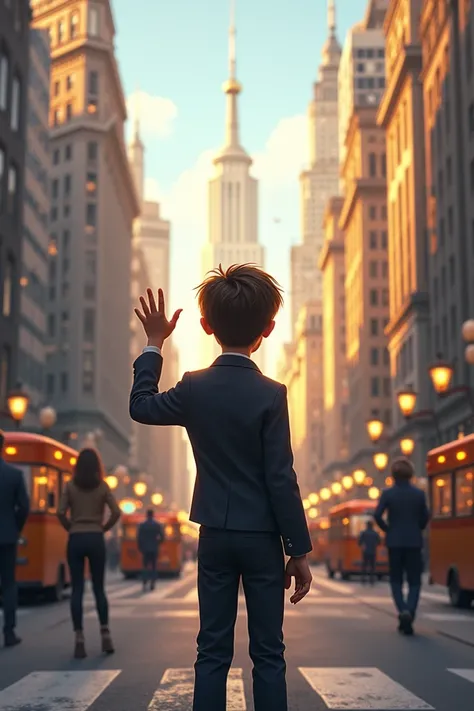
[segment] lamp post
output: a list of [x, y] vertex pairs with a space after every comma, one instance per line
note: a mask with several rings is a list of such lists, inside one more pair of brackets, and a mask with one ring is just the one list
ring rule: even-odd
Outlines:
[[399, 442], [401, 452], [408, 457], [413, 453], [415, 446], [415, 442], [412, 438], [404, 437]]
[[[472, 415], [474, 418], [474, 394], [472, 388], [466, 385], [451, 386], [452, 380], [454, 373], [454, 366], [440, 357], [429, 367], [429, 372], [433, 387], [437, 395], [442, 398], [448, 397], [455, 394], [462, 394], [466, 396], [471, 410]], [[470, 334], [470, 326], [462, 331]]]
[[438, 420], [435, 411], [427, 409], [415, 412], [417, 397], [416, 391], [409, 389], [398, 391], [397, 396], [397, 402], [401, 413], [406, 420], [409, 421], [417, 419], [424, 419], [429, 418], [433, 420], [437, 435], [438, 442], [441, 442], [441, 437]]
[[352, 475], [353, 479], [357, 486], [361, 486], [364, 484], [367, 474], [365, 470], [361, 469], [358, 469], [354, 471]]
[[20, 429], [21, 424], [25, 417], [29, 407], [30, 399], [27, 393], [23, 390], [19, 384], [16, 389], [7, 396], [7, 403], [9, 415], [15, 422], [17, 429]]

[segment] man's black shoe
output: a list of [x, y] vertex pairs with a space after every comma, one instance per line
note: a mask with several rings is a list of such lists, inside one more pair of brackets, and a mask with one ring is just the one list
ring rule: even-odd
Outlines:
[[412, 615], [407, 611], [403, 611], [399, 616], [399, 628], [398, 626], [399, 631], [406, 635], [413, 635], [412, 619]]
[[23, 641], [13, 632], [5, 634], [4, 641], [4, 646], [7, 647], [13, 647], [18, 645]]

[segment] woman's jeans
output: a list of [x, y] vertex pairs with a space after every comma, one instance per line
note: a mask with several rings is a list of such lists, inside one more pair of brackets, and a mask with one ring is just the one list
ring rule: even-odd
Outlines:
[[83, 600], [85, 581], [85, 560], [88, 559], [97, 611], [101, 626], [106, 627], [108, 623], [108, 604], [104, 589], [105, 577], [106, 552], [104, 536], [99, 532], [81, 532], [70, 534], [68, 543], [67, 554], [71, 577], [72, 590], [71, 599], [71, 612], [74, 630], [83, 631]]

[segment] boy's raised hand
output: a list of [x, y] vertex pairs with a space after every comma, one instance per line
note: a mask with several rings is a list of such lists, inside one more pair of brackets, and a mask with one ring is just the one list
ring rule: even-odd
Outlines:
[[145, 297], [140, 297], [140, 301], [142, 310], [135, 308], [134, 311], [143, 326], [148, 338], [148, 345], [161, 348], [165, 340], [171, 335], [175, 328], [182, 309], [178, 309], [169, 321], [165, 314], [165, 301], [162, 288], [158, 290], [158, 308], [152, 291], [149, 287], [147, 290], [148, 304]]

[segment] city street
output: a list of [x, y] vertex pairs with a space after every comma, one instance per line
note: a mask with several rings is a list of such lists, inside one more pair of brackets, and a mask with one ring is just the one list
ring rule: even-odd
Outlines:
[[[474, 694], [474, 611], [456, 611], [448, 606], [445, 593], [441, 589], [425, 586], [414, 638], [399, 636], [386, 582], [378, 583], [372, 588], [353, 581], [346, 583], [326, 578], [324, 570], [316, 568], [312, 593], [296, 608], [288, 609], [285, 629], [286, 633], [290, 711], [321, 711], [325, 709], [396, 710], [435, 709], [440, 711], [472, 711]], [[91, 594], [87, 594], [86, 635], [88, 658], [79, 662], [71, 659], [73, 639], [69, 621], [67, 600], [55, 606], [37, 605], [20, 608], [19, 631], [25, 642], [17, 649], [0, 651], [0, 711], [143, 711], [147, 710], [188, 711], [191, 707], [195, 638], [198, 622], [195, 567], [190, 566], [179, 581], [162, 581], [154, 592], [143, 594], [139, 583], [111, 576], [108, 587], [111, 610], [111, 625], [117, 650], [114, 656], [105, 659], [99, 652], [99, 636]], [[245, 604], [242, 600], [237, 630], [235, 662], [229, 683], [228, 710], [251, 710], [251, 669], [247, 654]]]

